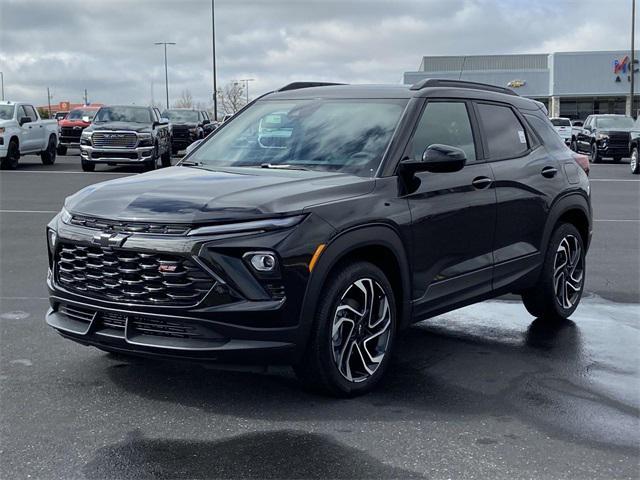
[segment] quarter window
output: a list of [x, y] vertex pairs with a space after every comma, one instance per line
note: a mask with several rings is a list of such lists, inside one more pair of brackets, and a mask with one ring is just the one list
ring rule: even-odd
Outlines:
[[412, 155], [415, 160], [420, 160], [426, 148], [434, 144], [443, 144], [459, 148], [464, 151], [469, 162], [476, 160], [476, 154], [474, 140], [471, 126], [465, 103], [459, 102], [429, 102], [425, 108], [413, 138], [412, 149]]
[[523, 155], [529, 148], [526, 130], [511, 108], [497, 105], [481, 103], [477, 105], [480, 118], [486, 138], [490, 158], [493, 160], [499, 159], [514, 158]]

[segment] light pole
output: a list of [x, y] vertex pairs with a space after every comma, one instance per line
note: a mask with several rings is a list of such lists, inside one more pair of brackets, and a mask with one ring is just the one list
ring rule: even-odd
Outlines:
[[246, 102], [248, 105], [249, 101], [249, 82], [254, 81], [256, 80], [252, 78], [248, 78], [250, 79], [240, 79], [240, 81], [245, 83], [246, 95]]
[[167, 45], [176, 45], [176, 42], [154, 42], [155, 45], [164, 45], [164, 56], [165, 74], [165, 78], [166, 100], [166, 108], [169, 109], [169, 96], [168, 79], [168, 75], [167, 52]]
[[634, 116], [634, 82], [635, 60], [635, 49], [634, 45], [635, 29], [635, 0], [632, 0], [632, 10], [631, 39], [631, 43], [630, 82], [630, 100], [629, 115]]
[[0, 77], [1, 93], [2, 101], [6, 100], [5, 99], [4, 94], [4, 79], [3, 72], [0, 72]]
[[214, 121], [218, 121], [217, 95], [216, 55], [215, 34], [215, 18], [214, 14], [215, 8], [215, 0], [211, 0], [211, 10], [212, 32], [212, 55], [213, 77], [213, 91], [214, 113]]

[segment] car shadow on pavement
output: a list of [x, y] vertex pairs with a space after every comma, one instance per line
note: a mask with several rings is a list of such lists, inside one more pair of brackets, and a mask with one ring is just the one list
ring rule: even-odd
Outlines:
[[249, 433], [212, 441], [146, 439], [137, 431], [131, 432], [124, 441], [100, 448], [83, 469], [84, 476], [89, 479], [119, 478], [156, 479], [234, 478], [285, 479], [303, 478], [308, 479], [332, 478], [337, 479], [370, 478], [424, 478], [411, 471], [388, 466], [366, 453], [338, 442], [329, 436], [292, 430], [280, 430]]

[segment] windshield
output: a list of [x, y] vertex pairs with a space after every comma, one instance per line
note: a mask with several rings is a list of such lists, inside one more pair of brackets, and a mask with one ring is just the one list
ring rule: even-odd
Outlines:
[[81, 120], [83, 116], [87, 116], [92, 120], [96, 113], [96, 109], [74, 109], [76, 110], [72, 110], [66, 118], [68, 120]]
[[144, 107], [134, 107], [122, 106], [120, 107], [104, 107], [100, 109], [96, 115], [95, 120], [96, 123], [103, 122], [117, 122], [115, 121], [138, 123], [151, 123], [151, 117], [150, 110]]
[[395, 99], [354, 100], [350, 99], [336, 100], [321, 100], [261, 101], [236, 116], [196, 151], [188, 160], [208, 167], [247, 167], [294, 168], [350, 173], [363, 176], [370, 176], [376, 171], [407, 101]]
[[165, 110], [161, 116], [167, 118], [174, 123], [183, 122], [190, 122], [197, 123], [199, 120], [197, 111], [187, 110]]
[[13, 118], [14, 110], [15, 106], [13, 105], [0, 105], [0, 120], [9, 120]]
[[569, 119], [561, 118], [552, 118], [551, 121], [554, 126], [571, 126], [570, 120]]
[[632, 117], [622, 116], [601, 117], [596, 119], [596, 126], [599, 128], [609, 129], [612, 128], [629, 128], [633, 127], [634, 121]]

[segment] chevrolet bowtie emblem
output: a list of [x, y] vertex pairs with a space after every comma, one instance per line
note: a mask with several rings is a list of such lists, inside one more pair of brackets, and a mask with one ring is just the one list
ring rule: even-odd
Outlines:
[[103, 247], [120, 247], [129, 236], [119, 233], [113, 233], [101, 232], [96, 234], [95, 234], [92, 240], [92, 243], [99, 245]]

